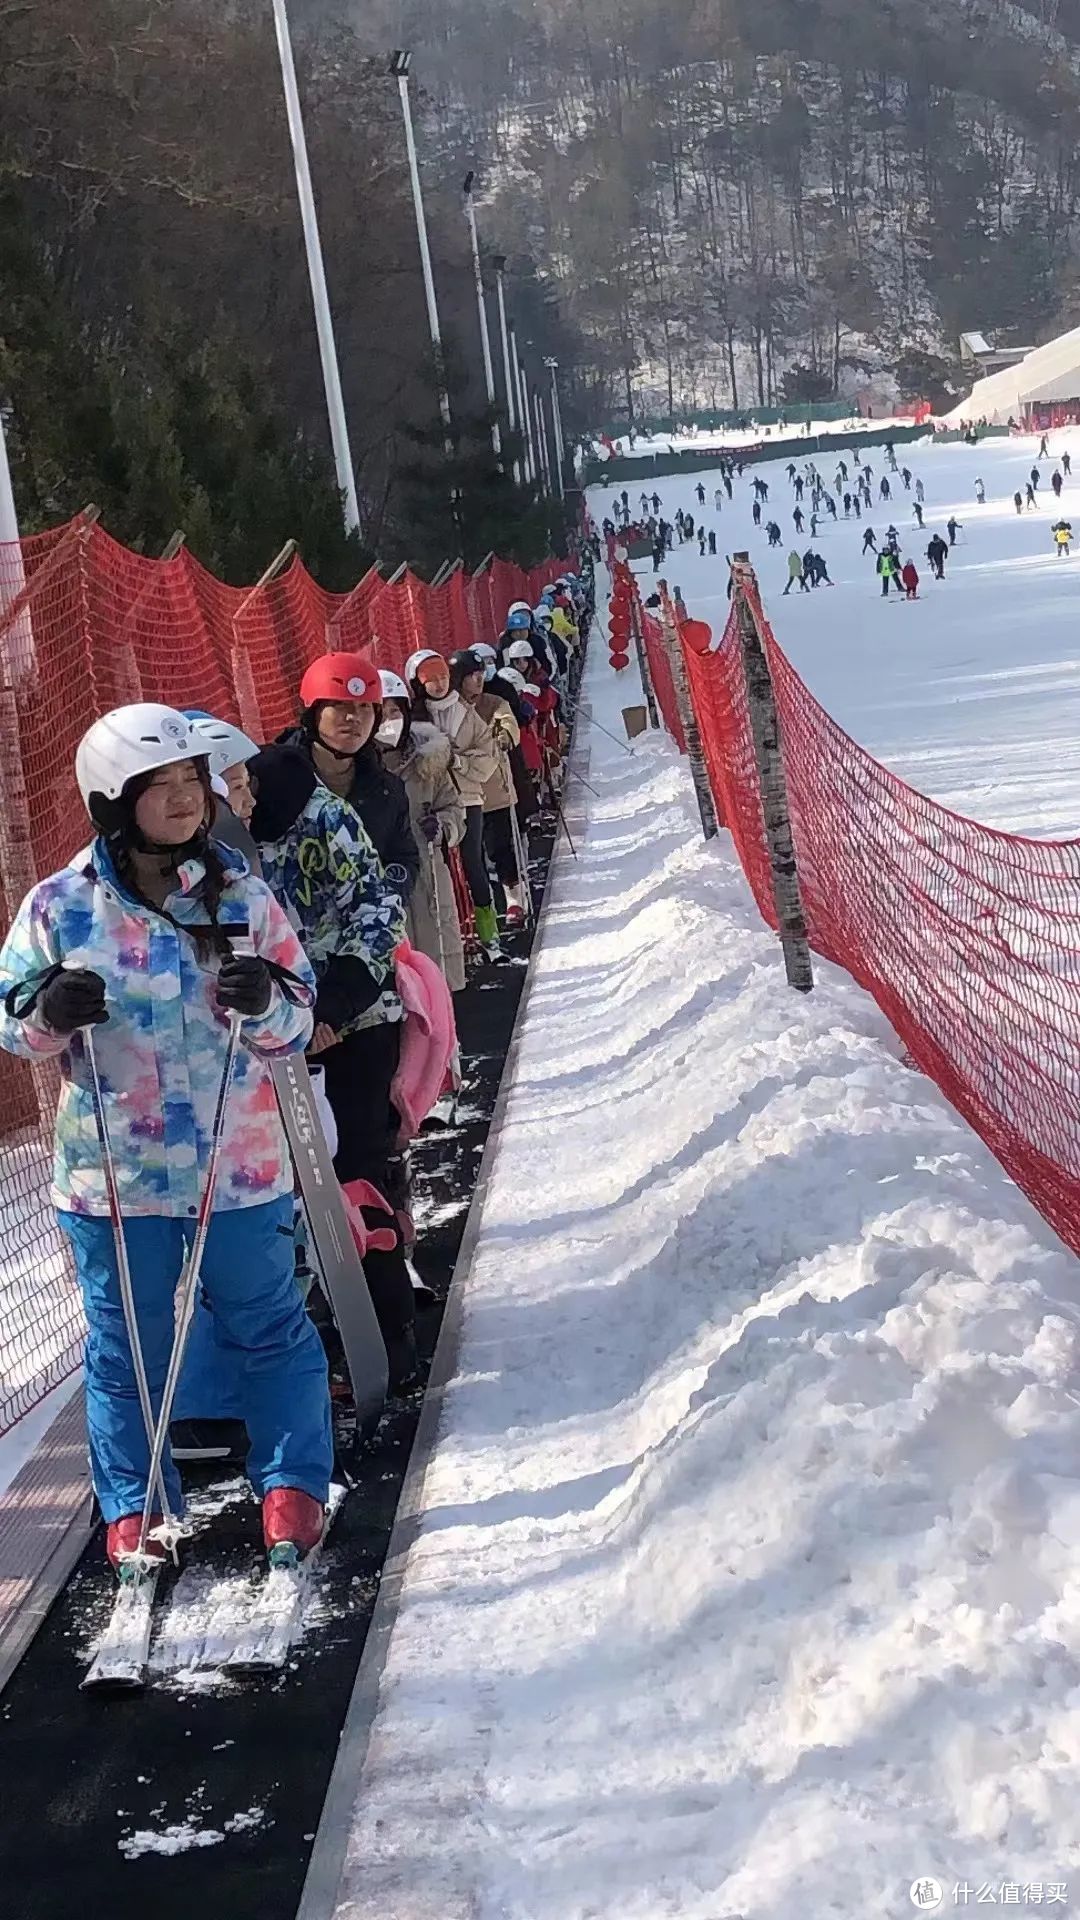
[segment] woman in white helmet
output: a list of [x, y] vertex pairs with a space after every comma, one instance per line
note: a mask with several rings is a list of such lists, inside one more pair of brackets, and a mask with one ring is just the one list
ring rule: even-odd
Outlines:
[[429, 648], [414, 653], [406, 663], [405, 674], [414, 703], [412, 719], [431, 722], [451, 742], [452, 770], [466, 810], [466, 827], [462, 842], [462, 860], [474, 908], [477, 937], [489, 958], [499, 958], [498, 921], [483, 853], [483, 799], [486, 786], [499, 765], [499, 751], [491, 731], [477, 711], [463, 700], [459, 689], [452, 686], [450, 668], [445, 658]]
[[421, 851], [421, 870], [409, 904], [407, 930], [412, 945], [442, 967], [452, 992], [462, 991], [466, 983], [463, 944], [446, 853], [461, 843], [465, 829], [465, 806], [452, 772], [453, 750], [449, 738], [430, 722], [415, 718], [407, 684], [398, 674], [382, 669], [382, 719], [375, 736], [386, 766], [404, 782], [414, 836]]
[[255, 798], [248, 771], [249, 764], [260, 752], [256, 742], [239, 728], [200, 709], [186, 709], [184, 713], [207, 755], [214, 802], [211, 831], [214, 838], [242, 853], [255, 874], [261, 873], [258, 849], [249, 831]]
[[[22, 904], [0, 953], [0, 1046], [27, 1059], [57, 1059], [62, 1083], [57, 1115], [53, 1198], [72, 1248], [87, 1314], [86, 1395], [94, 1484], [107, 1525], [109, 1558], [117, 1565], [136, 1547], [149, 1470], [149, 1450], [122, 1309], [112, 1219], [91, 1095], [84, 1029], [93, 1027], [151, 1402], [158, 1407], [173, 1340], [175, 1289], [200, 1206], [232, 1014], [241, 1015], [241, 1044], [226, 1105], [218, 1179], [201, 1280], [219, 1341], [235, 1354], [243, 1379], [243, 1412], [251, 1442], [248, 1473], [262, 1502], [267, 1547], [286, 1541], [305, 1552], [321, 1537], [332, 1456], [326, 1361], [295, 1284], [291, 1243], [293, 1175], [266, 1062], [303, 1049], [311, 1034], [314, 974], [281, 907], [238, 855], [208, 837], [212, 785], [204, 745], [181, 712], [145, 702], [117, 710], [94, 723], [78, 747], [75, 776], [97, 837], [70, 865], [35, 887]], [[165, 1475], [171, 1505], [180, 1506], [179, 1480], [166, 1450]]]

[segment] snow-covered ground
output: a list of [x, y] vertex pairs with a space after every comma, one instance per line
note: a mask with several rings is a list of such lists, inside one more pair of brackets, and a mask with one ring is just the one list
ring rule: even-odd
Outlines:
[[[921, 790], [991, 825], [1045, 837], [1080, 834], [1080, 543], [1068, 561], [1056, 557], [1050, 527], [1063, 514], [1080, 533], [1080, 431], [1050, 437], [1051, 460], [1038, 458], [1039, 437], [984, 441], [978, 448], [917, 443], [896, 455], [924, 483], [926, 531], [920, 534], [900, 478], [890, 475], [893, 500], [879, 503], [876, 495], [887, 464], [882, 448], [866, 452], [874, 474], [875, 507], [861, 522], [821, 518], [816, 541], [793, 527], [794, 494], [786, 470], [791, 453], [754, 469], [771, 488], [763, 515], [780, 523], [784, 544], [773, 552], [751, 519], [751, 469], [717, 517], [712, 506], [717, 474], [658, 479], [666, 519], [681, 507], [718, 534], [718, 558], [699, 558], [697, 545], [678, 546], [664, 564], [668, 579], [680, 585], [691, 612], [721, 629], [727, 613], [725, 553], [749, 549], [775, 633], [822, 703], [852, 736]], [[862, 555], [863, 531], [871, 525], [881, 545], [891, 522], [900, 532], [903, 558], [914, 557], [921, 576], [919, 602], [882, 601], [872, 554]], [[814, 544], [825, 558], [836, 588], [783, 598], [789, 552]], [[929, 538], [954, 515], [963, 525], [943, 583], [934, 581], [925, 555]], [[1038, 510], [1017, 517], [1012, 496], [1024, 487], [1033, 464], [1042, 472]], [[1049, 486], [1058, 456], [1068, 448], [1076, 464], [1059, 506]], [[598, 520], [608, 513], [615, 489], [596, 488], [589, 497]], [[838, 455], [817, 462], [827, 486], [833, 488]], [[985, 481], [987, 504], [975, 505], [975, 479]], [[699, 477], [707, 493], [703, 511], [695, 495]], [[641, 488], [629, 491], [636, 512]]]
[[[726, 838], [703, 846], [688, 776], [665, 739], [646, 738], [630, 757], [583, 717], [580, 860], [562, 849], [466, 1296], [458, 1368], [445, 1392], [366, 1761], [356, 1774], [336, 1920], [869, 1920], [937, 1906], [1008, 1904], [1080, 1904], [1080, 1329], [1076, 1263], [938, 1093], [911, 1069], [873, 1002], [824, 964], [810, 999], [787, 992], [775, 940], [761, 925]], [[862, 583], [782, 611], [785, 640], [805, 621], [804, 656], [864, 644], [855, 718], [881, 708], [898, 750], [917, 751], [925, 729], [910, 668], [910, 745], [900, 733], [900, 665], [891, 700], [882, 698], [881, 623], [914, 636], [931, 607], [880, 609]], [[597, 721], [615, 730], [635, 687], [611, 674], [599, 636], [585, 684]], [[981, 596], [959, 573], [940, 593], [975, 616], [965, 644], [978, 661]], [[1026, 650], [1023, 576], [1008, 574], [1017, 658]], [[700, 606], [708, 565], [680, 569], [690, 605]], [[827, 640], [826, 616], [848, 601], [846, 639]]]
[[[782, 429], [778, 426], [752, 426], [746, 430], [736, 428], [685, 430], [671, 434], [636, 435], [633, 449], [624, 433], [612, 441], [620, 449], [621, 457], [640, 458], [660, 453], [733, 449], [766, 442], [776, 442], [788, 458], [788, 449], [798, 450], [799, 441], [807, 437], [804, 422], [796, 422]], [[810, 436], [849, 431], [855, 436], [879, 432], [886, 423], [883, 419], [865, 419], [854, 413], [849, 420], [810, 421]], [[594, 447], [595, 458], [604, 458], [607, 450], [600, 441]], [[910, 420], [896, 420], [896, 426], [910, 426]]]

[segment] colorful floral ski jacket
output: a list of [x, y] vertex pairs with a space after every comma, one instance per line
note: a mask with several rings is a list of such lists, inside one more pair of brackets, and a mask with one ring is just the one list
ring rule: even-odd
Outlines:
[[[45, 1026], [37, 1009], [23, 1020], [2, 1011], [3, 996], [14, 986], [30, 987], [58, 962], [94, 970], [105, 980], [109, 1021], [95, 1030], [95, 1046], [122, 1209], [129, 1214], [195, 1218], [203, 1190], [216, 1104], [228, 1043], [228, 1018], [215, 999], [216, 958], [201, 959], [193, 940], [123, 890], [105, 845], [99, 840], [25, 897], [0, 953], [0, 1047], [26, 1058], [58, 1057], [62, 1082], [56, 1121], [53, 1199], [59, 1210], [102, 1216], [109, 1212], [83, 1036], [61, 1037]], [[245, 929], [256, 954], [298, 977], [296, 1005], [275, 985], [267, 1014], [245, 1020], [227, 1108], [214, 1209], [233, 1210], [262, 1204], [292, 1191], [294, 1177], [267, 1061], [304, 1048], [311, 1034], [315, 979], [295, 933], [266, 885], [252, 876], [241, 854], [216, 843], [228, 877], [218, 907], [220, 925]], [[201, 896], [202, 867], [193, 861], [165, 907], [181, 926], [208, 924]]]
[[405, 910], [400, 893], [390, 885], [362, 821], [349, 802], [318, 783], [284, 835], [276, 840], [260, 840], [260, 856], [265, 880], [288, 915], [316, 972], [319, 990], [315, 1021], [326, 1021], [341, 1035], [403, 1016], [395, 988], [394, 953], [405, 937]]

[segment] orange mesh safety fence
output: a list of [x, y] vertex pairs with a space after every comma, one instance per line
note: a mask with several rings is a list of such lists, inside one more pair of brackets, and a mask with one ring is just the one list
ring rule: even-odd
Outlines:
[[[1080, 841], [1037, 842], [979, 825], [911, 788], [850, 738], [821, 707], [775, 641], [755, 589], [746, 592], [767, 655], [776, 696], [797, 864], [810, 944], [872, 994], [921, 1070], [934, 1080], [1069, 1247], [1080, 1253]], [[714, 795], [730, 830], [760, 911], [771, 926], [776, 920], [735, 607], [714, 652], [683, 651]]]
[[[566, 563], [552, 561], [529, 573], [495, 558], [473, 577], [458, 569], [436, 589], [406, 571], [389, 585], [374, 568], [348, 593], [332, 594], [319, 587], [298, 558], [275, 579], [255, 589], [230, 588], [211, 575], [184, 549], [169, 562], [136, 555], [83, 518], [0, 551], [0, 935], [28, 888], [69, 860], [90, 837], [73, 773], [76, 744], [95, 715], [140, 698], [213, 711], [265, 742], [296, 721], [298, 684], [307, 665], [324, 650], [373, 647], [381, 664], [400, 671], [411, 651], [428, 646], [445, 654], [478, 640], [497, 641], [511, 600], [534, 602]], [[0, 1434], [78, 1364], [82, 1337], [81, 1312], [47, 1191], [57, 1073], [0, 1055]]]

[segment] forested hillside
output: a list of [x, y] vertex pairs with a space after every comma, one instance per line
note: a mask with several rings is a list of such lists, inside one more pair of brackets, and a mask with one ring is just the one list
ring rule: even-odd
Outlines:
[[[495, 229], [550, 276], [581, 339], [580, 370], [586, 384], [624, 414], [635, 391], [665, 405], [766, 402], [789, 392], [830, 393], [849, 367], [899, 365], [902, 386], [917, 392], [937, 371], [919, 353], [953, 355], [961, 328], [1003, 326], [1038, 339], [1075, 318], [1080, 126], [1080, 5], [1077, 0], [1036, 0], [1026, 8], [987, 0], [409, 0], [375, 0], [381, 29], [414, 43], [445, 133], [455, 131], [487, 160]], [[370, 0], [352, 5], [373, 32]]]
[[[269, 0], [11, 0], [0, 8], [0, 385], [23, 524], [33, 529], [96, 499], [112, 531], [152, 552], [182, 527], [198, 557], [235, 580], [251, 579], [290, 534], [328, 583], [351, 582], [373, 554], [432, 566], [457, 549], [478, 557], [493, 546], [531, 562], [559, 537], [544, 506], [513, 486], [491, 461], [460, 181], [476, 167], [484, 249], [509, 255], [508, 287], [522, 347], [538, 384], [545, 354], [558, 355], [569, 430], [616, 425], [641, 412], [848, 394], [873, 374], [880, 390], [943, 396], [962, 327], [1006, 327], [1034, 341], [1075, 320], [1080, 134], [1080, 0], [1011, 6], [1000, 0], [289, 0], [363, 516], [361, 539], [342, 533]], [[457, 443], [452, 470], [444, 463], [398, 97], [386, 60], [393, 45], [412, 47], [415, 101]]]
[[[547, 512], [494, 474], [479, 366], [476, 306], [458, 179], [433, 173], [429, 187], [432, 238], [458, 439], [456, 471], [445, 468], [398, 94], [381, 48], [372, 55], [346, 24], [306, 35], [297, 7], [297, 58], [363, 518], [362, 540], [345, 538], [334, 473], [270, 0], [92, 0], [14, 0], [0, 7], [0, 385], [21, 525], [29, 532], [96, 500], [112, 533], [153, 553], [179, 528], [204, 563], [237, 582], [254, 579], [289, 536], [327, 585], [351, 587], [373, 555], [432, 567], [461, 549], [478, 560], [493, 546], [530, 564], [552, 549]], [[450, 509], [452, 478], [462, 507], [456, 525]]]

